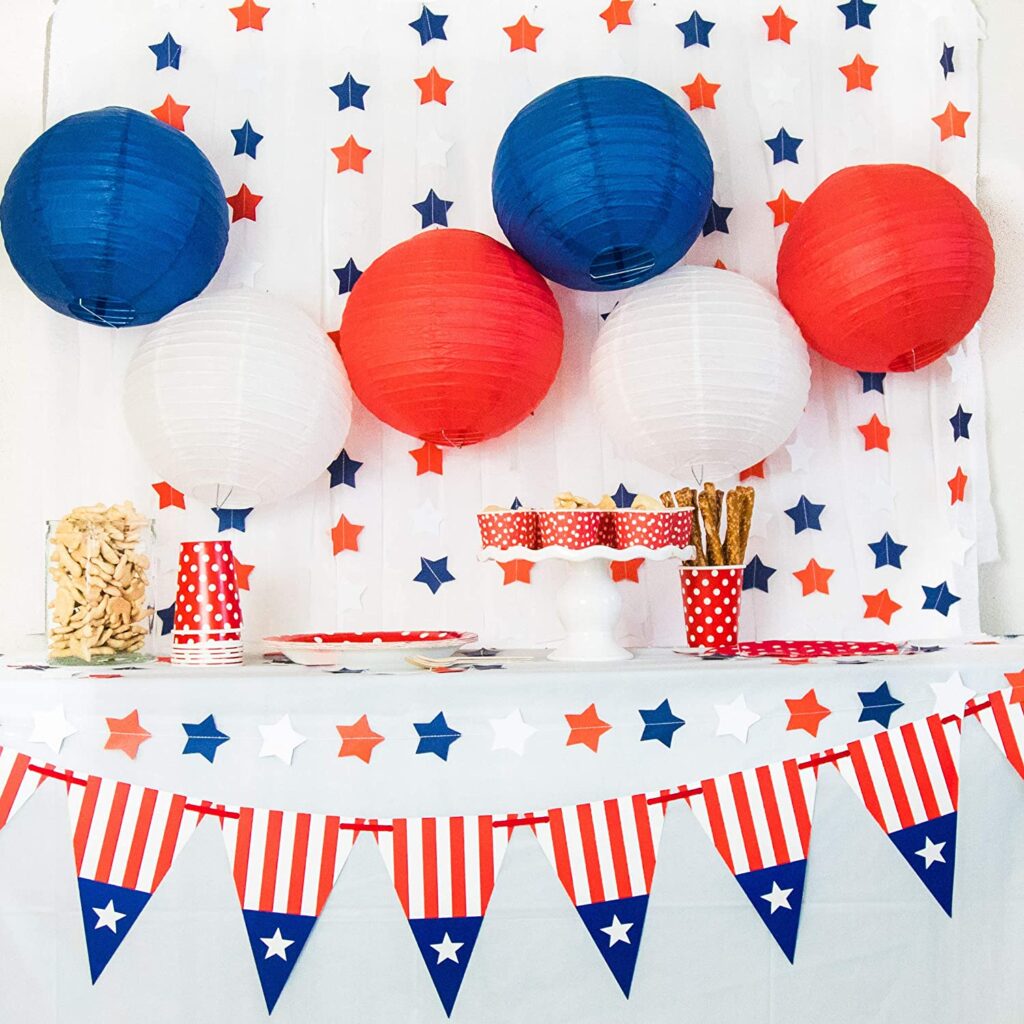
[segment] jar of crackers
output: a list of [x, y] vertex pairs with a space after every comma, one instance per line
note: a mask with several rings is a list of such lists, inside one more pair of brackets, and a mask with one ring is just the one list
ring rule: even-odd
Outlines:
[[155, 544], [153, 521], [140, 514], [130, 501], [108, 507], [101, 504], [74, 508], [61, 519], [48, 522], [46, 546], [47, 564], [46, 630], [49, 662], [56, 664], [103, 665], [147, 660], [153, 616], [152, 583], [156, 578], [152, 561]]

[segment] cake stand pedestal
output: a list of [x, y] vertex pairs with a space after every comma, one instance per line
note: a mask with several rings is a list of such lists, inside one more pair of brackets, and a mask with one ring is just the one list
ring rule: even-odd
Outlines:
[[487, 547], [479, 555], [480, 559], [505, 562], [520, 559], [535, 562], [558, 560], [568, 563], [567, 576], [557, 595], [556, 605], [560, 619], [566, 631], [566, 638], [547, 657], [554, 661], [605, 662], [631, 659], [634, 655], [615, 640], [622, 602], [617, 584], [611, 579], [610, 564], [641, 558], [651, 561], [692, 558], [693, 547], [669, 547], [654, 549], [638, 546], [622, 549], [600, 546], [578, 549], [550, 546], [537, 549], [514, 547], [506, 549]]

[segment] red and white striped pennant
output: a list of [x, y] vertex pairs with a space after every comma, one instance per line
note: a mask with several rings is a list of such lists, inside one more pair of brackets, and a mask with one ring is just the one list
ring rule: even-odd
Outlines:
[[32, 771], [33, 762], [30, 756], [7, 748], [0, 748], [0, 829], [4, 828], [15, 814], [35, 792], [47, 776], [37, 771]]
[[1020, 776], [1024, 779], [1024, 704], [1014, 700], [1014, 689], [1005, 689], [990, 693], [983, 698], [969, 701], [966, 708], [966, 714], [974, 716]]

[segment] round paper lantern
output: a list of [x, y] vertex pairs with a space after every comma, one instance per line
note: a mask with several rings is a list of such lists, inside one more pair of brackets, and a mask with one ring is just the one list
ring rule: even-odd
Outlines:
[[220, 180], [206, 157], [185, 134], [146, 114], [119, 106], [69, 116], [46, 131], [25, 151], [9, 177], [0, 207], [0, 223], [6, 248], [17, 273], [39, 299], [58, 312], [92, 324], [114, 327], [150, 324], [186, 300], [193, 298], [208, 284], [221, 263], [228, 237], [227, 205]]
[[941, 176], [915, 165], [859, 165], [836, 172], [820, 184], [794, 215], [780, 249], [777, 266], [779, 295], [798, 323], [809, 345], [832, 361], [854, 369], [875, 372], [915, 370], [930, 364], [963, 339], [976, 323], [988, 302], [994, 279], [994, 249], [986, 223], [969, 198]]
[[595, 291], [624, 288], [646, 280], [674, 265], [691, 246], [705, 223], [712, 197], [713, 167], [708, 147], [697, 125], [676, 101], [642, 82], [622, 77], [589, 77], [570, 80], [539, 96], [517, 114], [500, 141], [493, 169], [492, 194], [497, 219], [513, 247], [550, 279], [571, 288]]
[[807, 348], [795, 323], [777, 299], [758, 284], [730, 271], [683, 265], [636, 289], [610, 315], [601, 329], [591, 363], [591, 387], [602, 423], [622, 452], [680, 480], [696, 475], [710, 480], [732, 476], [769, 455], [787, 439], [801, 415], [809, 393], [810, 373]]
[[173, 486], [212, 507], [244, 508], [281, 498], [304, 488], [321, 474], [343, 446], [351, 421], [351, 392], [339, 355], [322, 330], [303, 311], [265, 294], [247, 289], [234, 289], [197, 298], [168, 315], [146, 338], [129, 363], [124, 386], [124, 410], [130, 430], [154, 472]]
[[461, 447], [501, 435], [530, 415], [549, 390], [561, 360], [563, 332], [561, 313], [548, 285], [538, 273], [508, 247], [478, 232], [450, 228], [424, 232], [390, 249], [372, 263], [356, 283], [345, 307], [340, 334], [340, 349], [355, 393], [372, 414], [400, 431], [440, 445]]

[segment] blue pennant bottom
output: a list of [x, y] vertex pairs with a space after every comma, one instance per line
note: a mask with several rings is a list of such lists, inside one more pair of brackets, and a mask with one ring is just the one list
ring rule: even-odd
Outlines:
[[95, 983], [150, 899], [149, 893], [79, 877], [78, 882], [88, 956], [92, 982]]
[[436, 990], [447, 1015], [450, 1016], [459, 991], [483, 921], [482, 916], [449, 918], [410, 919], [409, 923]]
[[272, 1012], [292, 972], [317, 919], [311, 916], [248, 910], [243, 910], [243, 916], [251, 948], [268, 1011]]
[[614, 977], [625, 995], [629, 995], [636, 965], [649, 897], [638, 896], [577, 906], [578, 912]]
[[952, 917], [952, 904], [956, 840], [957, 812], [952, 812], [929, 821], [889, 834], [892, 841], [945, 912]]
[[806, 870], [806, 859], [740, 874], [735, 877], [753, 906], [790, 962], [794, 961]]

